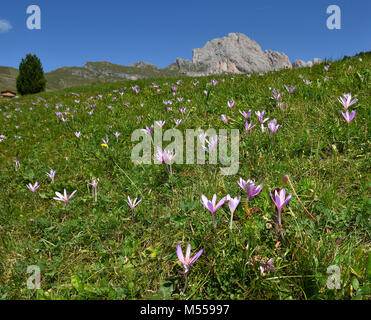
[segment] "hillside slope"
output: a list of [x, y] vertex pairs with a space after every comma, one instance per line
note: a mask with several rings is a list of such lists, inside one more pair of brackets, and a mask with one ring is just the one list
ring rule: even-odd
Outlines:
[[[4, 299], [117, 299], [233, 300], [272, 299], [329, 300], [370, 299], [371, 256], [370, 251], [370, 166], [371, 54], [361, 54], [356, 57], [305, 68], [263, 73], [201, 77], [125, 80], [109, 83], [100, 83], [31, 95], [11, 100], [0, 99], [0, 296]], [[42, 281], [40, 290], [29, 290], [25, 284], [28, 266], [40, 267]], [[193, 139], [186, 139], [190, 129], [215, 130], [210, 136], [197, 135]], [[187, 159], [186, 146], [192, 151], [192, 143], [202, 151], [208, 149], [203, 159], [193, 147], [194, 161]], [[139, 163], [134, 156], [142, 144], [148, 163]], [[235, 174], [223, 175], [220, 168], [237, 167]], [[172, 157], [171, 148], [183, 162], [168, 163]], [[152, 144], [161, 140], [160, 125], [163, 137], [161, 151]], [[232, 129], [239, 132], [231, 140]]]

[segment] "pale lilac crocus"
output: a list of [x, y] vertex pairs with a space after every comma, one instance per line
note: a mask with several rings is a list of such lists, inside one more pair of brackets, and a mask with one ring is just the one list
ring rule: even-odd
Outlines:
[[328, 65], [324, 66], [325, 71], [328, 71], [330, 67], [331, 66]]
[[33, 186], [30, 182], [28, 185], [26, 185], [29, 190], [33, 193], [37, 192], [36, 191], [40, 186], [37, 181], [36, 181], [34, 185]]
[[[343, 106], [346, 110], [351, 106], [359, 101], [358, 100], [358, 99], [354, 97], [352, 97], [351, 93], [347, 94], [344, 94], [343, 97], [339, 97], [338, 100]], [[353, 100], [351, 99], [354, 98]]]
[[67, 204], [69, 201], [77, 191], [78, 190], [74, 190], [69, 197], [65, 188], [64, 190], [64, 194], [62, 195], [61, 193], [57, 192], [55, 192], [55, 193], [57, 197], [53, 197], [53, 199], [57, 201], [61, 201]]
[[91, 178], [91, 182], [88, 184], [91, 185], [93, 187], [92, 190], [92, 197], [94, 200], [94, 202], [97, 202], [97, 196], [98, 192], [97, 191], [97, 187], [99, 183], [99, 178], [95, 179]]
[[250, 180], [246, 187], [247, 195], [248, 200], [249, 200], [253, 197], [259, 194], [261, 191], [263, 187], [262, 185], [255, 186], [255, 182], [254, 180]]
[[81, 136], [81, 132], [76, 132], [74, 133], [77, 138], [79, 138]]
[[221, 115], [221, 120], [225, 123], [227, 124], [228, 123], [228, 119], [226, 115], [224, 114]]
[[173, 161], [176, 155], [175, 154], [173, 150], [162, 150], [161, 147], [158, 146], [157, 148], [157, 152], [154, 156], [155, 159], [160, 163], [162, 163], [166, 170], [169, 175], [172, 173], [167, 164], [167, 163], [172, 164]]
[[254, 129], [255, 125], [252, 125], [252, 122], [248, 123], [248, 121], [247, 120], [245, 123], [245, 130], [248, 132], [250, 132], [253, 127]]
[[247, 184], [253, 182], [253, 181], [249, 179], [246, 181], [244, 179], [240, 178], [240, 179], [237, 183], [244, 191], [246, 188]]
[[157, 148], [157, 152], [154, 156], [154, 157], [157, 161], [163, 163], [164, 165], [167, 161], [170, 163], [172, 162], [175, 156], [174, 151], [172, 150], [162, 150], [161, 147], [158, 146]]
[[241, 200], [241, 197], [237, 197], [233, 198], [228, 194], [226, 198], [226, 200], [228, 203], [229, 208], [231, 212], [230, 227], [231, 231], [232, 230], [233, 220], [233, 215], [239, 204]]
[[116, 132], [115, 131], [114, 135], [116, 138], [117, 143], [118, 141], [118, 139], [121, 134], [122, 133]]
[[202, 200], [200, 200], [203, 205], [212, 215], [213, 222], [214, 226], [216, 226], [215, 219], [215, 213], [225, 202], [227, 197], [223, 197], [217, 204], [216, 201], [217, 197], [216, 194], [214, 194], [212, 200], [213, 201], [208, 200], [205, 195], [202, 195]]
[[350, 114], [348, 110], [344, 113], [342, 110], [341, 112], [343, 116], [349, 125], [350, 123], [354, 118], [356, 115], [356, 110], [351, 111], [351, 112]]
[[229, 101], [227, 101], [227, 104], [229, 108], [231, 108], [235, 105], [235, 101], [233, 100]]
[[175, 119], [174, 121], [177, 127], [178, 126], [181, 124], [182, 120], [183, 119]]
[[186, 110], [187, 109], [183, 107], [178, 110], [183, 114], [184, 114]]
[[281, 95], [278, 90], [274, 89], [272, 90], [273, 96], [270, 98], [276, 100], [278, 103], [281, 99]]
[[133, 201], [132, 199], [131, 201], [130, 196], [128, 196], [128, 200], [126, 201], [133, 212], [136, 206], [138, 206], [138, 205], [142, 200], [141, 198], [138, 202], [136, 197]]
[[20, 163], [18, 159], [14, 159], [15, 165], [15, 170], [17, 171], [20, 167]]
[[145, 129], [141, 129], [143, 130], [149, 134], [151, 136], [153, 132], [154, 127], [152, 124], [151, 127], [146, 126], [146, 128]]
[[291, 84], [290, 88], [285, 85], [285, 87], [289, 94], [293, 94], [296, 87], [297, 86], [292, 86]]
[[261, 111], [260, 113], [260, 111], [256, 111], [255, 113], [258, 117], [260, 124], [264, 124], [265, 122], [269, 120], [269, 118], [266, 118], [264, 119], [265, 110]]
[[281, 125], [277, 124], [277, 120], [275, 119], [274, 119], [268, 123], [268, 127], [269, 129], [272, 133], [276, 133], [278, 129], [280, 126]]
[[189, 270], [192, 264], [200, 257], [203, 252], [203, 249], [200, 250], [195, 256], [191, 258], [191, 244], [188, 244], [186, 252], [186, 256], [184, 257], [181, 246], [182, 245], [178, 244], [177, 249], [177, 255], [179, 260], [183, 265], [185, 269], [185, 271], [184, 272], [180, 271], [181, 274], [186, 274]]
[[[281, 212], [284, 206], [286, 206], [289, 202], [292, 196], [292, 192], [286, 199], [285, 194], [285, 189], [275, 189], [274, 191], [274, 195], [273, 197], [270, 191], [270, 196], [276, 207], [278, 211], [278, 222], [279, 226], [282, 226], [281, 219]], [[276, 190], [280, 190], [279, 192]]]
[[251, 116], [252, 112], [250, 109], [247, 113], [244, 111], [239, 110], [240, 113], [246, 120]]
[[161, 128], [165, 125], [166, 121], [156, 121], [155, 123]]
[[54, 182], [56, 171], [51, 169], [50, 172], [51, 173], [46, 173], [46, 174], [52, 181], [53, 184]]
[[[216, 136], [210, 138], [210, 141], [206, 139], [206, 134], [204, 133], [205, 134], [200, 134], [199, 137], [200, 140], [204, 145], [202, 146], [203, 150], [208, 151], [206, 152], [210, 153], [216, 148], [218, 141], [218, 137]], [[205, 146], [205, 142], [208, 144], [208, 147]]]
[[262, 276], [268, 271], [275, 271], [276, 269], [274, 265], [273, 264], [273, 259], [271, 259], [267, 261], [261, 261], [260, 269], [260, 273]]

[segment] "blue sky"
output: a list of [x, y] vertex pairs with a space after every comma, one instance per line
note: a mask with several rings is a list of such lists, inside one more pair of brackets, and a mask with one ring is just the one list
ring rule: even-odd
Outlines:
[[[371, 0], [309, 0], [305, 1], [283, 0], [261, 0], [257, 1], [241, 0], [215, 1], [203, 0], [172, 1], [164, 0], [151, 1], [145, 0], [128, 1], [110, 0], [101, 1], [91, 0], [58, 1], [42, 0], [15, 0], [2, 3], [0, 15], [0, 65], [18, 67], [20, 60], [28, 53], [36, 53], [40, 58], [46, 72], [65, 66], [81, 66], [87, 61], [108, 61], [119, 64], [128, 65], [137, 61], [150, 62], [160, 67], [164, 67], [175, 61], [177, 57], [192, 59], [192, 49], [203, 47], [206, 42], [214, 38], [226, 36], [233, 31], [243, 33], [260, 44], [263, 50], [268, 49], [285, 52], [292, 62], [296, 59], [310, 60], [315, 57], [336, 59], [363, 51], [371, 51]], [[26, 26], [26, 7], [35, 4], [41, 8], [41, 30], [28, 30]], [[327, 15], [326, 8], [334, 3], [341, 8], [341, 30], [329, 30], [326, 26]]]

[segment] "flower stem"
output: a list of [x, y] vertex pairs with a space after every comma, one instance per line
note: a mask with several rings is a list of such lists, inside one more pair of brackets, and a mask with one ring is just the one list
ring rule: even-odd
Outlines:
[[186, 290], [188, 282], [188, 273], [186, 273], [185, 276], [185, 284], [183, 290], [183, 294], [185, 295]]

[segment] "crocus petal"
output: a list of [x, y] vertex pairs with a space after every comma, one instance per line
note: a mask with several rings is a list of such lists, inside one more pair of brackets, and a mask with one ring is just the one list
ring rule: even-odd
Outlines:
[[187, 248], [186, 253], [185, 261], [188, 262], [189, 262], [191, 254], [191, 244], [188, 244]]
[[186, 263], [184, 259], [184, 258], [181, 246], [182, 245], [178, 244], [177, 249], [177, 254], [178, 258], [183, 265], [187, 264]]
[[203, 252], [203, 249], [201, 249], [191, 260], [189, 264], [190, 265], [191, 265], [200, 257]]

